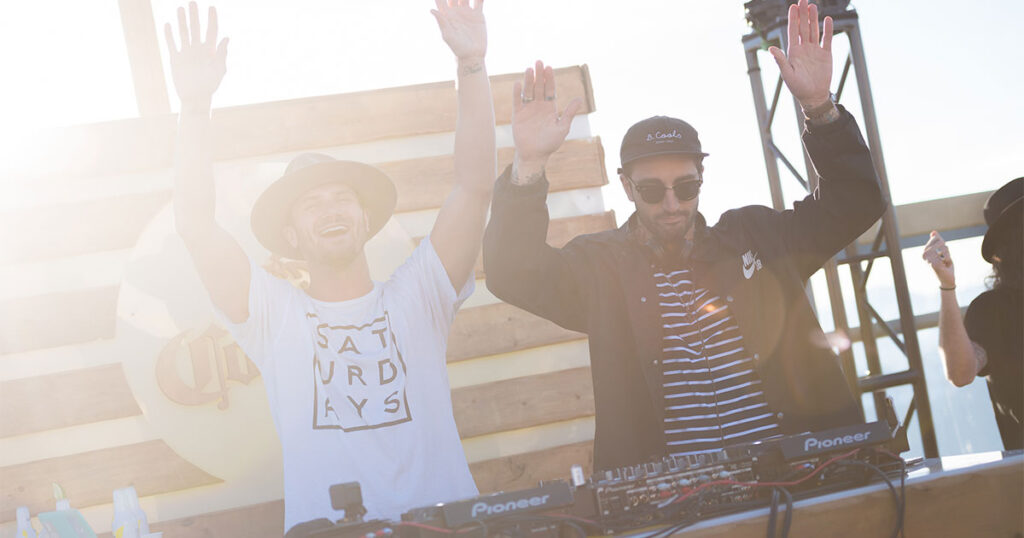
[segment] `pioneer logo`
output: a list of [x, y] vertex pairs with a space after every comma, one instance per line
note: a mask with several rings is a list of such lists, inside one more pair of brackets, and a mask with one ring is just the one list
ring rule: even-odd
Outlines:
[[477, 502], [472, 506], [471, 513], [471, 518], [486, 517], [528, 509], [532, 507], [536, 507], [545, 505], [550, 497], [550, 495], [545, 495], [489, 504], [484, 501]]
[[808, 451], [825, 449], [840, 448], [847, 445], [867, 441], [871, 433], [869, 430], [868, 432], [852, 434], [830, 438], [825, 438], [821, 439], [814, 437], [807, 438], [804, 442], [804, 451]]
[[537, 487], [525, 490], [495, 493], [487, 496], [448, 503], [441, 505], [442, 511], [447, 529], [457, 528], [470, 522], [553, 509], [572, 504], [573, 498], [571, 486], [563, 479], [541, 483]]

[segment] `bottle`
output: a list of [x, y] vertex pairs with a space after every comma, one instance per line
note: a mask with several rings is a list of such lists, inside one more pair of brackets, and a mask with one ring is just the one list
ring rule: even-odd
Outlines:
[[138, 523], [129, 505], [127, 492], [123, 489], [118, 489], [113, 492], [114, 514], [111, 531], [113, 538], [139, 538]]
[[31, 523], [30, 514], [28, 507], [23, 506], [16, 509], [17, 531], [16, 529], [16, 538], [39, 538], [34, 528]]
[[139, 535], [142, 536], [150, 533], [147, 516], [141, 508], [135, 487], [130, 485], [128, 488], [125, 488], [128, 504], [132, 512], [138, 523], [138, 527]]

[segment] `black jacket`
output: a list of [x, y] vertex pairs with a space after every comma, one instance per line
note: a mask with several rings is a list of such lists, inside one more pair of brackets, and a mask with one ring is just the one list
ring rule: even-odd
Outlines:
[[[712, 228], [699, 216], [690, 263], [696, 285], [723, 299], [714, 307], [731, 309], [760, 376], [768, 404], [777, 414], [783, 434], [793, 434], [864, 421], [861, 409], [850, 389], [815, 317], [804, 288], [807, 279], [831, 257], [872, 225], [886, 209], [869, 152], [851, 115], [843, 109], [841, 119], [803, 134], [803, 141], [821, 178], [818, 191], [783, 212], [758, 205], [727, 211]], [[662, 422], [664, 407], [661, 376], [662, 330], [650, 248], [634, 240], [628, 230], [636, 216], [617, 230], [579, 236], [560, 249], [547, 246], [547, 179], [527, 186], [512, 185], [508, 169], [497, 182], [483, 248], [487, 286], [497, 297], [570, 329], [588, 333], [596, 409], [595, 470], [633, 464], [666, 454]]]

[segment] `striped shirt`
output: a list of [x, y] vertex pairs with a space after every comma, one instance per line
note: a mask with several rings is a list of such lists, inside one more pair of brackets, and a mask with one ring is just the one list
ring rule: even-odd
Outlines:
[[744, 347], [742, 337], [727, 305], [704, 289], [696, 288], [687, 269], [665, 273], [658, 270], [654, 275], [659, 294], [663, 329], [663, 383], [665, 406], [664, 429], [669, 453], [675, 455], [714, 452], [726, 446], [757, 441], [780, 436], [779, 427], [775, 414], [768, 408], [751, 356]]

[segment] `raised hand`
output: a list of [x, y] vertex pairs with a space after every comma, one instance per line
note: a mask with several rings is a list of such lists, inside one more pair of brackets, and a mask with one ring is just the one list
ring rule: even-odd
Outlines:
[[819, 31], [817, 6], [805, 0], [799, 0], [798, 4], [791, 5], [788, 14], [788, 48], [785, 54], [777, 47], [770, 47], [769, 51], [774, 57], [779, 66], [782, 77], [790, 91], [805, 109], [812, 108], [823, 104], [829, 99], [832, 70], [831, 42], [833, 29], [832, 17], [824, 17], [823, 30]]
[[955, 278], [953, 262], [947, 246], [941, 236], [936, 231], [932, 231], [921, 258], [927, 261], [935, 272], [939, 280], [941, 288], [951, 288], [955, 287]]
[[470, 6], [470, 0], [434, 0], [438, 9], [430, 11], [436, 19], [444, 40], [458, 59], [483, 59], [485, 55], [487, 46], [486, 24], [482, 11], [483, 0], [476, 0], [476, 6]]
[[221, 82], [226, 71], [227, 37], [217, 42], [218, 26], [216, 8], [210, 7], [208, 13], [208, 25], [205, 41], [201, 40], [198, 8], [196, 2], [189, 2], [189, 21], [186, 22], [185, 8], [179, 7], [177, 12], [181, 49], [176, 47], [170, 23], [165, 24], [165, 35], [169, 53], [171, 72], [175, 87], [182, 104], [182, 110], [208, 111], [213, 94]]
[[549, 156], [558, 149], [567, 136], [573, 118], [582, 105], [582, 99], [576, 98], [571, 101], [560, 114], [556, 106], [555, 80], [552, 68], [537, 60], [535, 68], [527, 69], [522, 82], [515, 83], [513, 89], [513, 115], [512, 122], [517, 168], [520, 173], [525, 172], [528, 167], [530, 172], [540, 172]]

